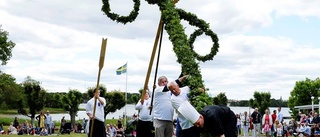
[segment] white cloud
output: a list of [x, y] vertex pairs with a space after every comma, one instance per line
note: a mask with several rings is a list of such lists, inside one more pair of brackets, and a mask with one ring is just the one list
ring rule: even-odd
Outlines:
[[[147, 71], [156, 31], [160, 15], [159, 8], [154, 5], [148, 5], [145, 1], [141, 1], [140, 12], [135, 22], [125, 25], [111, 21], [101, 11], [102, 1], [71, 1], [58, 0], [53, 2], [38, 0], [29, 1], [13, 0], [5, 0], [0, 2], [0, 17], [2, 28], [10, 33], [10, 39], [16, 43], [12, 58], [6, 66], [1, 67], [3, 71], [16, 77], [18, 82], [22, 82], [27, 75], [42, 82], [42, 86], [51, 92], [60, 91], [66, 91], [70, 89], [78, 89], [83, 92], [89, 87], [95, 86], [97, 80], [98, 62], [102, 37], [108, 38], [105, 62], [101, 77], [101, 83], [106, 85], [108, 90], [119, 89], [124, 91], [126, 87], [126, 79], [125, 75], [116, 76], [115, 70], [128, 61], [128, 91], [136, 92], [143, 86]], [[206, 0], [200, 1], [184, 0], [178, 2], [177, 7], [196, 14], [200, 18], [208, 22], [214, 32], [218, 34], [220, 46], [219, 51], [214, 60], [199, 64], [206, 86], [210, 89], [210, 93], [215, 95], [224, 91], [229, 98], [236, 99], [248, 99], [252, 97], [254, 91], [270, 91], [274, 98], [282, 97], [286, 100], [296, 81], [319, 76], [320, 57], [318, 54], [320, 50], [315, 43], [301, 43], [299, 39], [293, 39], [286, 35], [245, 35], [246, 32], [266, 27], [272, 28], [275, 19], [285, 16], [297, 16], [306, 21], [310, 17], [320, 17], [320, 9], [315, 5], [319, 5], [319, 1], [268, 1], [264, 0], [258, 1], [246, 0], [240, 1], [222, 0], [218, 1]], [[170, 80], [174, 80], [180, 73], [180, 65], [176, 61], [176, 57], [166, 33], [164, 33], [160, 63], [158, 75], [166, 75]], [[131, 0], [110, 1], [112, 11], [126, 16], [132, 9], [133, 5]], [[196, 38], [195, 44], [195, 51], [202, 55], [207, 54], [212, 45], [210, 38], [204, 35]], [[189, 26], [187, 22], [182, 21], [188, 36], [196, 27]], [[149, 83], [149, 88], [153, 83], [155, 61]], [[301, 38], [306, 37], [301, 33]]]

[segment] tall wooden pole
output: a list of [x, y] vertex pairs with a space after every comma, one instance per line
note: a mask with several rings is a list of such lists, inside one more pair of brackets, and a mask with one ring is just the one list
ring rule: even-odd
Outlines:
[[[96, 90], [99, 90], [100, 77], [101, 71], [104, 65], [105, 54], [106, 48], [107, 39], [103, 39], [102, 37], [102, 42], [100, 54], [99, 67], [98, 76], [97, 81]], [[94, 119], [92, 119], [91, 122], [90, 137], [92, 137], [92, 135], [94, 124]], [[96, 108], [97, 99], [95, 98], [94, 100], [94, 104], [93, 117], [95, 116]], [[94, 98], [95, 96], [94, 93], [98, 91], [93, 91]]]
[[155, 40], [152, 52], [150, 62], [149, 60], [149, 65], [145, 81], [143, 91], [141, 96], [141, 100], [144, 100], [144, 95], [145, 95], [148, 84], [151, 71], [153, 62], [154, 60], [155, 55], [157, 47], [159, 40], [160, 34], [162, 30], [161, 29], [163, 25], [163, 21], [161, 19], [160, 17], [160, 19], [157, 32], [155, 39]]

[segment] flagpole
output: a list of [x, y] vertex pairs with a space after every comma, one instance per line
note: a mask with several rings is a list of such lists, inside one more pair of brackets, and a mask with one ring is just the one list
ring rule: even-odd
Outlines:
[[124, 124], [126, 129], [126, 122], [127, 118], [126, 120], [127, 116], [126, 112], [127, 113], [126, 111], [127, 99], [127, 82], [128, 68], [128, 62], [125, 64], [127, 64], [126, 67], [126, 86], [125, 99], [125, 115], [124, 119], [125, 117]]

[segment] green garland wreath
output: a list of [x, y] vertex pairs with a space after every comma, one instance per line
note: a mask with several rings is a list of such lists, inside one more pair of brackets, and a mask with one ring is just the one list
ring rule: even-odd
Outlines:
[[[200, 28], [191, 34], [189, 40], [189, 45], [193, 53], [193, 54], [197, 60], [204, 62], [208, 60], [212, 60], [218, 51], [219, 46], [218, 39], [217, 35], [211, 30], [209, 28], [209, 24], [207, 23], [203, 20], [198, 18], [196, 15], [189, 12], [185, 12], [184, 10], [176, 8], [178, 9], [175, 10], [177, 10], [181, 20], [182, 19], [183, 19], [189, 22], [190, 25], [195, 26]], [[206, 35], [211, 37], [211, 39], [213, 42], [214, 43], [210, 51], [210, 53], [204, 56], [202, 56], [195, 52], [193, 44], [197, 36], [199, 36], [203, 34], [204, 31]]]
[[[208, 60], [212, 60], [214, 56], [215, 56], [218, 51], [219, 46], [218, 42], [218, 38], [217, 38], [216, 34], [209, 29], [205, 30], [197, 29], [199, 30], [195, 30], [195, 32], [190, 35], [189, 41], [190, 47], [193, 52], [193, 53], [197, 60], [199, 60], [203, 62], [207, 61]], [[204, 31], [206, 35], [211, 37], [211, 39], [213, 42], [214, 43], [212, 47], [211, 46], [211, 50], [210, 53], [204, 56], [199, 55], [199, 54], [194, 51], [194, 47], [193, 44], [197, 36], [199, 36], [203, 34]]]
[[140, 4], [140, 0], [133, 0], [134, 4], [133, 10], [132, 10], [128, 16], [121, 16], [115, 13], [109, 12], [111, 11], [110, 8], [109, 0], [102, 0], [103, 4], [102, 9], [101, 9], [111, 20], [116, 21], [119, 23], [119, 22], [125, 24], [129, 22], [133, 22], [135, 20], [139, 13], [137, 12], [139, 12]]

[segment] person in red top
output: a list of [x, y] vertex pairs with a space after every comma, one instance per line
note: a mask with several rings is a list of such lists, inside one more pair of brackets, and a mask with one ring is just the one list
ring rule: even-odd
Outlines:
[[275, 121], [277, 116], [276, 111], [277, 110], [273, 110], [273, 114], [271, 115], [272, 117], [272, 121], [274, 124]]
[[[273, 110], [273, 114], [271, 115], [272, 119], [272, 122], [274, 123], [277, 117], [277, 116], [276, 112], [277, 114], [276, 110]], [[273, 126], [274, 124], [271, 124], [271, 129], [273, 133], [274, 131], [274, 127]]]

